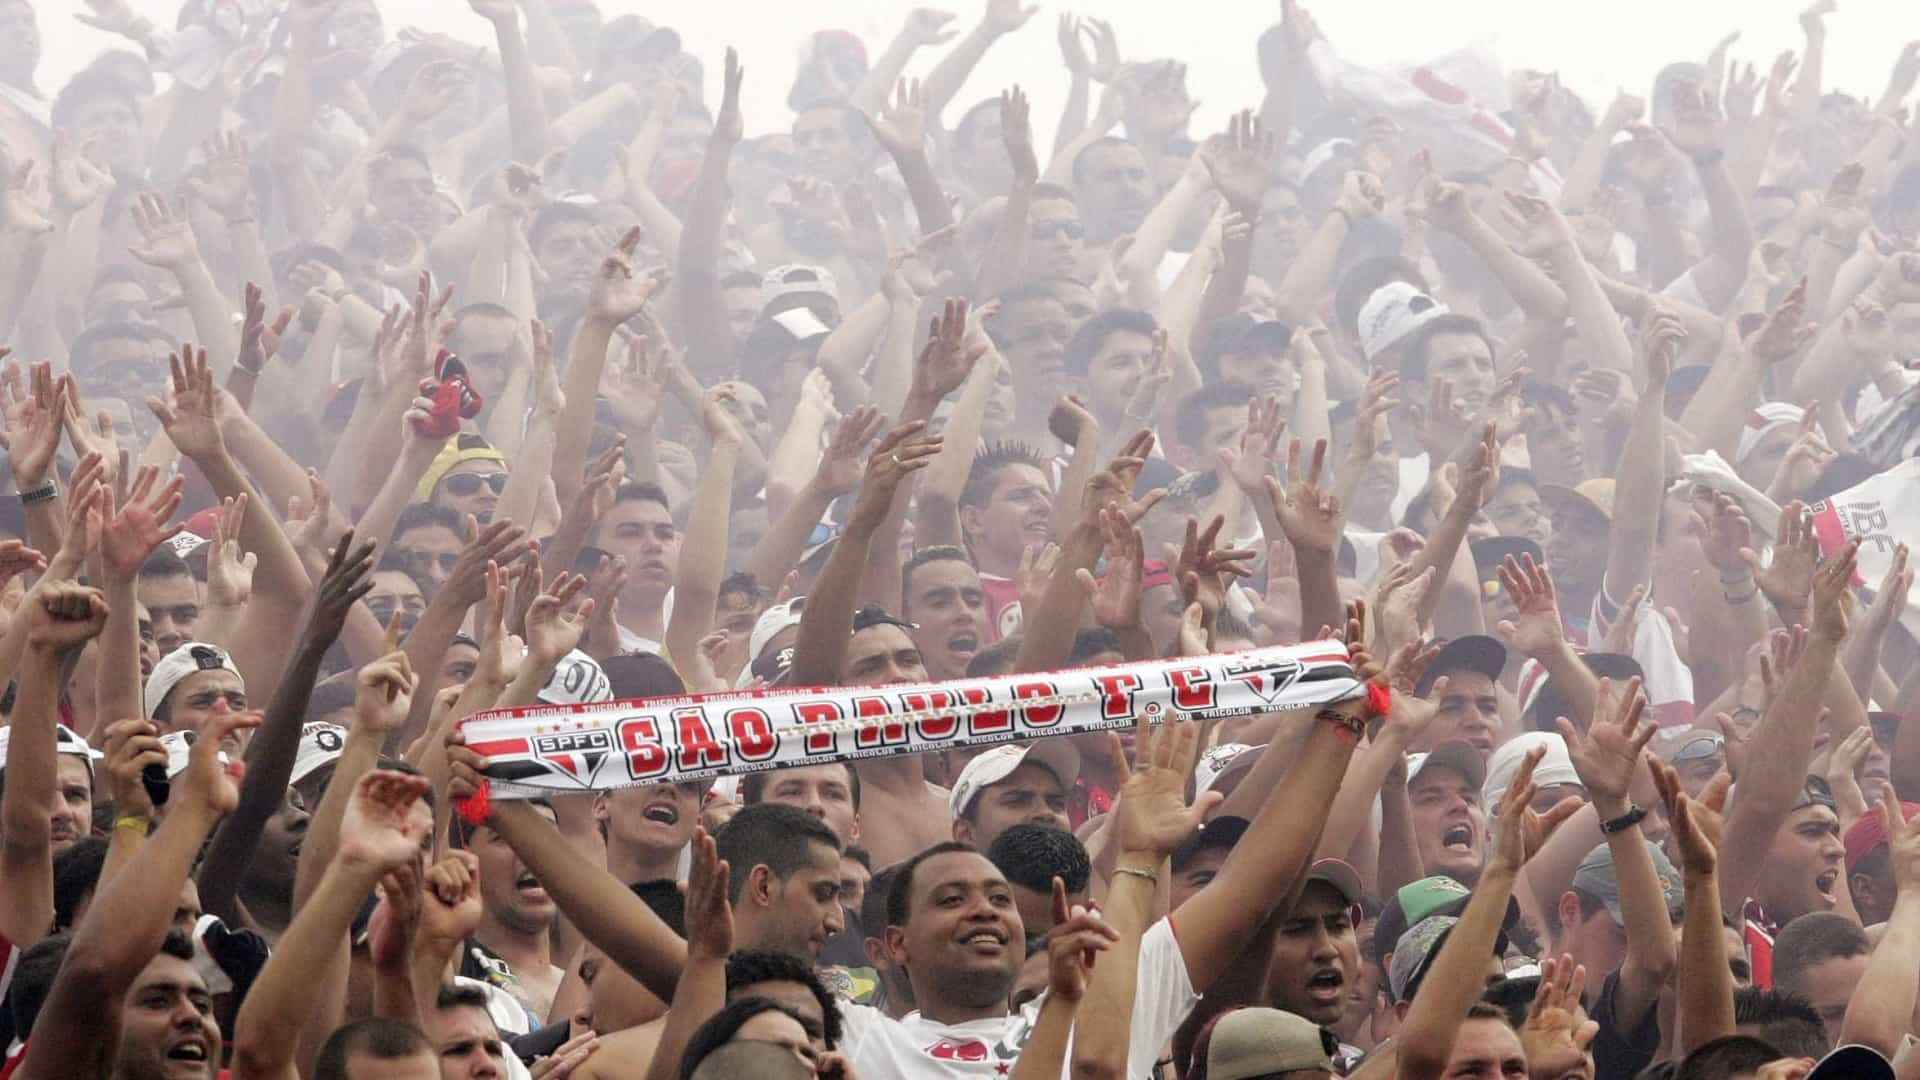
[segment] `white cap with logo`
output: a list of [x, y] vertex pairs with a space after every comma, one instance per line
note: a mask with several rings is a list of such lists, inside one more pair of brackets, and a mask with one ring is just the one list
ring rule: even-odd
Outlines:
[[1080, 768], [1080, 756], [1070, 742], [1062, 738], [1043, 738], [1024, 742], [999, 745], [976, 756], [964, 768], [951, 790], [950, 808], [955, 817], [965, 817], [978, 795], [986, 788], [1004, 780], [1029, 759], [1051, 771], [1064, 787], [1070, 788], [1077, 780]]

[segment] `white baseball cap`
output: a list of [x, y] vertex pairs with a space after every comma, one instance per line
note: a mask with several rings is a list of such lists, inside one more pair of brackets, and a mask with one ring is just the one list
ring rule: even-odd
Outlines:
[[1540, 746], [1547, 750], [1533, 773], [1533, 782], [1542, 787], [1581, 783], [1578, 773], [1571, 761], [1568, 747], [1563, 737], [1556, 733], [1535, 731], [1519, 734], [1496, 748], [1488, 758], [1482, 793], [1483, 806], [1491, 813], [1499, 804], [1526, 755]]
[[1257, 759], [1260, 747], [1241, 743], [1221, 743], [1210, 748], [1202, 754], [1195, 770], [1196, 795], [1212, 790], [1226, 776], [1250, 768]]
[[[175, 779], [188, 767], [192, 748], [198, 733], [188, 730], [168, 732], [160, 737], [160, 741], [167, 754], [166, 773], [169, 780]], [[217, 753], [217, 761], [224, 765], [229, 762], [228, 756], [223, 750]]]
[[289, 783], [297, 783], [321, 768], [337, 761], [342, 755], [348, 729], [341, 725], [322, 721], [310, 721], [303, 725], [293, 768], [289, 776]]
[[613, 700], [610, 682], [597, 661], [581, 650], [574, 649], [561, 659], [548, 681], [535, 696], [544, 704], [566, 705], [594, 704]]
[[159, 707], [175, 687], [186, 678], [200, 671], [215, 670], [227, 670], [242, 678], [229, 653], [222, 647], [208, 643], [190, 642], [179, 646], [160, 659], [145, 685], [144, 702], [147, 720], [154, 720]]
[[746, 657], [749, 665], [757, 658], [771, 639], [787, 628], [798, 627], [807, 597], [801, 595], [771, 606], [759, 615], [750, 634]]
[[[56, 723], [56, 753], [78, 756], [87, 761], [91, 770], [92, 762], [104, 759], [105, 755], [94, 748], [74, 730], [63, 724]], [[12, 726], [0, 726], [0, 770], [6, 766]]]
[[954, 816], [963, 818], [982, 790], [1008, 778], [1028, 757], [1054, 774], [1064, 787], [1071, 788], [1077, 779], [1080, 768], [1080, 755], [1067, 740], [1062, 738], [1042, 738], [1025, 742], [999, 745], [976, 756], [963, 769], [950, 793], [950, 809]]
[[1409, 283], [1402, 281], [1392, 281], [1375, 290], [1362, 305], [1357, 318], [1358, 333], [1364, 356], [1370, 362], [1375, 360], [1385, 351], [1408, 337], [1427, 323], [1450, 312], [1448, 308]]

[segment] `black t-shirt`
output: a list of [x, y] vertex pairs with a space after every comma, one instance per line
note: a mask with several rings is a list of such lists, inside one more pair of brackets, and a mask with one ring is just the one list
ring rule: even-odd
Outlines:
[[1615, 1000], [1618, 989], [1619, 973], [1617, 969], [1605, 977], [1591, 1013], [1591, 1018], [1599, 1024], [1599, 1031], [1590, 1048], [1595, 1064], [1595, 1080], [1631, 1080], [1653, 1060], [1660, 1047], [1662, 1035], [1659, 1025], [1657, 1006], [1649, 1009], [1640, 1023], [1631, 1029], [1623, 1029], [1615, 1017]]

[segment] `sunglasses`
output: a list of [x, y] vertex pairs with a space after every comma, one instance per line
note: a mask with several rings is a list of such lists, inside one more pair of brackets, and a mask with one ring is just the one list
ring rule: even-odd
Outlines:
[[459, 497], [471, 496], [479, 493], [483, 485], [491, 489], [495, 496], [503, 493], [508, 481], [508, 475], [503, 472], [482, 475], [478, 474], [457, 474], [447, 477], [443, 482], [445, 489], [449, 494]]
[[1058, 234], [1072, 240], [1082, 239], [1085, 234], [1084, 227], [1080, 223], [1069, 221], [1036, 223], [1033, 227], [1033, 232], [1039, 239], [1046, 239]]

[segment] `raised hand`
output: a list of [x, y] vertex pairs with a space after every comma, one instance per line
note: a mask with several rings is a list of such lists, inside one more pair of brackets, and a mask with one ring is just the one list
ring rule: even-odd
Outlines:
[[1839, 455], [1828, 444], [1818, 427], [1819, 402], [1808, 402], [1794, 440], [1780, 462], [1765, 492], [1773, 502], [1781, 503], [1806, 491], [1816, 482], [1824, 470]]
[[184, 477], [176, 476], [164, 486], [158, 486], [160, 470], [149, 465], [142, 468], [135, 478], [124, 505], [113, 511], [110, 492], [105, 500], [108, 513], [101, 539], [101, 552], [109, 572], [124, 580], [134, 577], [151, 552], [183, 529], [181, 524], [165, 524], [181, 506]]
[[924, 47], [943, 44], [955, 37], [958, 31], [948, 26], [956, 16], [950, 12], [929, 8], [915, 8], [910, 10], [902, 29], [902, 37], [911, 42], [917, 47]]
[[977, 363], [990, 348], [986, 343], [969, 341], [967, 333], [968, 302], [962, 298], [948, 298], [943, 313], [932, 320], [928, 340], [916, 361], [909, 399], [928, 405], [936, 404], [955, 392], [963, 385]]
[[1502, 638], [1512, 647], [1533, 658], [1546, 657], [1562, 647], [1566, 639], [1552, 576], [1546, 567], [1535, 564], [1530, 554], [1523, 554], [1519, 561], [1509, 554], [1497, 572], [1502, 586], [1513, 600], [1517, 610], [1516, 619], [1501, 621], [1497, 628]]
[[425, 776], [389, 770], [374, 770], [360, 778], [347, 805], [341, 823], [336, 858], [345, 865], [379, 874], [413, 863], [420, 856], [422, 842], [432, 831], [433, 815], [419, 799], [433, 786], [431, 780]]
[[1251, 219], [1257, 217], [1266, 190], [1270, 166], [1274, 153], [1273, 133], [1262, 131], [1258, 118], [1252, 110], [1244, 110], [1231, 117], [1225, 133], [1209, 137], [1201, 147], [1199, 156], [1216, 189], [1232, 209]]
[[1530, 1076], [1564, 1077], [1585, 1075], [1590, 1068], [1587, 1050], [1599, 1031], [1600, 1023], [1586, 1018], [1581, 1004], [1587, 973], [1584, 966], [1575, 964], [1572, 955], [1563, 955], [1557, 959], [1550, 956], [1542, 961], [1538, 990], [1519, 1034]]
[[543, 665], [555, 663], [577, 647], [590, 622], [595, 602], [592, 597], [583, 595], [587, 579], [577, 574], [562, 574], [553, 584], [553, 588], [535, 597], [526, 613], [526, 640], [530, 660]]
[[1380, 645], [1390, 651], [1403, 647], [1406, 643], [1420, 641], [1422, 628], [1419, 610], [1438, 578], [1438, 567], [1430, 567], [1416, 572], [1411, 560], [1397, 563], [1378, 581], [1373, 597], [1373, 608], [1376, 613]]
[[1098, 911], [1082, 905], [1069, 905], [1063, 880], [1057, 876], [1052, 879], [1053, 925], [1047, 933], [1046, 941], [1049, 958], [1049, 992], [1064, 1001], [1077, 1002], [1083, 998], [1097, 956], [1118, 940], [1118, 932], [1102, 920]]
[[1090, 602], [1096, 624], [1114, 631], [1130, 630], [1141, 625], [1140, 600], [1143, 576], [1143, 540], [1141, 532], [1131, 524], [1117, 505], [1109, 505], [1100, 509], [1100, 519], [1105, 537], [1104, 559], [1107, 573], [1097, 580], [1085, 567], [1076, 569], [1076, 578]]
[[1523, 192], [1507, 191], [1502, 209], [1509, 224], [1520, 237], [1519, 250], [1530, 257], [1541, 258], [1558, 248], [1575, 246], [1576, 240], [1574, 230], [1564, 215], [1551, 202]]
[[1344, 521], [1343, 511], [1338, 497], [1321, 489], [1321, 479], [1327, 448], [1326, 439], [1316, 440], [1309, 466], [1303, 471], [1300, 466], [1301, 442], [1297, 437], [1290, 444], [1287, 458], [1286, 483], [1270, 475], [1264, 480], [1267, 492], [1282, 527], [1294, 548], [1330, 553], [1337, 549]]
[[1763, 566], [1759, 554], [1751, 548], [1742, 548], [1739, 555], [1748, 565], [1761, 589], [1782, 617], [1789, 622], [1797, 621], [1807, 611], [1818, 557], [1818, 542], [1813, 532], [1806, 505], [1796, 500], [1782, 507], [1778, 533], [1771, 563]]
[[353, 548], [353, 534], [350, 529], [338, 541], [310, 602], [303, 638], [307, 647], [328, 648], [339, 637], [350, 608], [372, 590], [372, 582], [366, 579], [372, 570], [375, 545], [371, 540]]
[[155, 816], [155, 808], [142, 781], [142, 772], [149, 766], [166, 766], [168, 753], [160, 740], [157, 726], [151, 721], [140, 719], [125, 719], [112, 723], [106, 730], [106, 768], [116, 817], [132, 817], [150, 820]]
[[1897, 886], [1920, 889], [1920, 825], [1907, 819], [1898, 796], [1890, 783], [1882, 786], [1879, 807], [1888, 837], [1889, 859]]
[[86, 587], [72, 581], [44, 581], [36, 586], [25, 601], [28, 624], [27, 641], [29, 647], [38, 652], [63, 655], [99, 635], [104, 628], [109, 611], [104, 595], [97, 589]]
[[4, 433], [0, 433], [0, 447], [7, 449], [17, 488], [23, 492], [39, 487], [44, 481], [58, 447], [64, 423], [64, 396], [60, 390], [62, 382], [54, 377], [50, 363], [38, 361], [27, 369], [26, 385], [22, 386], [21, 369], [17, 364], [8, 364], [0, 378], [0, 404], [4, 404], [5, 422]]
[[1741, 576], [1749, 572], [1740, 552], [1753, 548], [1752, 525], [1737, 500], [1725, 493], [1708, 493], [1705, 497], [1696, 496], [1692, 516], [1695, 532], [1706, 560], [1719, 571], [1724, 581], [1731, 569]]
[[[1286, 423], [1277, 398], [1269, 396], [1264, 399], [1256, 397], [1249, 400], [1247, 423], [1237, 448], [1223, 447], [1216, 451], [1217, 459], [1236, 485], [1250, 498], [1257, 498], [1266, 492], [1266, 480], [1274, 473], [1279, 460], [1278, 455], [1279, 445]], [[1371, 423], [1364, 419], [1356, 422], [1356, 434], [1361, 423]], [[1204, 451], [1204, 447], [1192, 449]]]
[[1725, 828], [1724, 808], [1732, 780], [1731, 774], [1722, 770], [1711, 779], [1697, 800], [1684, 794], [1676, 768], [1650, 758], [1647, 764], [1669, 820], [1683, 873], [1693, 879], [1712, 877], [1717, 867], [1717, 853]]
[[730, 46], [726, 49], [722, 101], [715, 118], [713, 133], [715, 138], [730, 146], [739, 143], [744, 136], [744, 124], [740, 103], [740, 95], [745, 72], [735, 48]]
[[165, 201], [157, 195], [147, 193], [142, 195], [131, 205], [131, 216], [139, 235], [138, 240], [129, 245], [129, 251], [138, 259], [152, 266], [175, 271], [198, 260], [200, 252], [183, 203], [176, 209], [170, 209]]
[[56, 218], [68, 218], [104, 199], [116, 189], [117, 183], [111, 172], [97, 165], [91, 158], [95, 143], [91, 141], [76, 151], [70, 139], [56, 133], [52, 141], [48, 181], [52, 208]]
[[898, 156], [916, 154], [924, 151], [927, 127], [925, 96], [919, 79], [901, 79], [897, 85], [892, 103], [883, 106], [878, 115], [864, 114], [876, 139], [891, 155]]
[[1842, 547], [1824, 561], [1814, 575], [1812, 591], [1813, 620], [1811, 631], [1836, 644], [1844, 640], [1848, 631], [1853, 603], [1851, 587], [1857, 566], [1860, 541], [1857, 537], [1847, 541]]
[[1798, 354], [1813, 338], [1818, 326], [1806, 324], [1807, 300], [1807, 278], [1803, 278], [1784, 296], [1755, 333], [1745, 339], [1746, 348], [1755, 357], [1769, 365]]
[[1642, 336], [1648, 387], [1664, 386], [1685, 343], [1687, 335], [1677, 316], [1665, 307], [1655, 304]]
[[31, 573], [36, 574], [46, 569], [49, 561], [44, 554], [28, 546], [19, 539], [0, 540], [0, 592], [17, 577]]
[[1225, 603], [1229, 577], [1247, 578], [1252, 572], [1243, 564], [1259, 555], [1255, 549], [1223, 549], [1218, 547], [1219, 534], [1225, 523], [1224, 515], [1216, 515], [1203, 531], [1195, 519], [1188, 518], [1183, 544], [1177, 549], [1168, 544], [1168, 561], [1174, 572], [1175, 580], [1188, 604], [1199, 603], [1209, 619], [1216, 617]]
[[1570, 758], [1588, 793], [1597, 799], [1626, 800], [1644, 748], [1658, 729], [1653, 723], [1642, 724], [1647, 703], [1640, 678], [1635, 676], [1621, 688], [1608, 679], [1600, 680], [1592, 723], [1584, 732], [1566, 716], [1557, 718], [1557, 727], [1567, 745]]
[[354, 723], [357, 727], [382, 736], [398, 728], [406, 719], [418, 681], [409, 658], [399, 647], [399, 619], [397, 611], [387, 626], [381, 658], [360, 667], [355, 679]]
[[490, 563], [511, 565], [533, 549], [536, 542], [528, 538], [525, 530], [509, 520], [496, 520], [483, 528], [469, 515], [466, 524], [465, 543], [442, 589], [450, 593], [449, 599], [466, 607], [485, 599], [487, 594], [487, 569]]
[[169, 357], [171, 401], [149, 396], [147, 404], [181, 454], [196, 461], [217, 459], [227, 452], [219, 422], [218, 393], [204, 347], [196, 351], [191, 344], [183, 344], [179, 352]]
[[685, 916], [689, 954], [724, 961], [733, 950], [735, 935], [733, 915], [729, 897], [730, 864], [718, 855], [714, 840], [703, 828], [697, 827], [690, 842], [691, 862], [685, 897]]
[[1035, 150], [1030, 117], [1030, 106], [1027, 96], [1020, 86], [1016, 85], [1000, 95], [1000, 112], [1002, 123], [1002, 140], [1009, 157], [1016, 182], [1030, 185], [1036, 181], [1041, 173]]
[[419, 930], [423, 938], [445, 944], [463, 942], [478, 926], [483, 916], [479, 887], [479, 863], [476, 855], [464, 850], [453, 850], [426, 869], [423, 879], [421, 920]]
[[1713, 163], [1724, 152], [1727, 137], [1726, 120], [1707, 91], [1697, 83], [1679, 82], [1673, 87], [1673, 107], [1670, 124], [1663, 133], [1672, 145], [1701, 165]]
[[1516, 875], [1540, 849], [1555, 830], [1582, 805], [1578, 799], [1569, 797], [1542, 814], [1532, 810], [1532, 803], [1539, 790], [1533, 779], [1535, 768], [1546, 753], [1546, 747], [1538, 746], [1524, 757], [1501, 801], [1495, 827], [1495, 841], [1489, 862], [1491, 868], [1496, 866]]
[[205, 721], [191, 750], [187, 767], [174, 782], [168, 804], [169, 816], [189, 809], [214, 820], [234, 810], [238, 805], [240, 781], [244, 774], [244, 761], [222, 762], [221, 748], [240, 731], [258, 728], [263, 721], [261, 712], [239, 712], [230, 710], [225, 701], [219, 700]]
[[230, 223], [245, 217], [252, 211], [253, 195], [246, 142], [238, 132], [231, 132], [203, 141], [203, 175], [189, 178], [186, 184], [196, 199]]
[[1104, 469], [1089, 478], [1082, 505], [1090, 524], [1098, 526], [1101, 509], [1110, 506], [1118, 507], [1129, 524], [1135, 524], [1166, 495], [1166, 488], [1156, 488], [1136, 498], [1134, 491], [1140, 473], [1154, 445], [1155, 437], [1150, 430], [1143, 429], [1131, 437]]
[[899, 485], [909, 477], [929, 465], [942, 445], [942, 437], [923, 434], [927, 425], [922, 421], [915, 421], [895, 428], [879, 441], [869, 457], [865, 473], [846, 523], [849, 533], [858, 528], [870, 533], [878, 528], [891, 506]]
[[1144, 713], [1139, 719], [1134, 748], [1138, 769], [1129, 766], [1118, 735], [1108, 734], [1109, 753], [1120, 784], [1119, 798], [1114, 810], [1123, 860], [1130, 856], [1147, 856], [1156, 866], [1187, 838], [1223, 796], [1217, 791], [1204, 792], [1190, 806], [1185, 795], [1198, 753], [1199, 726], [1190, 720], [1175, 719], [1156, 727]]
[[655, 279], [646, 275], [637, 276], [631, 260], [640, 240], [640, 231], [636, 226], [626, 233], [596, 271], [591, 286], [588, 304], [588, 316], [593, 320], [616, 325], [634, 317], [642, 311], [658, 285]]
[[1022, 6], [1020, 0], [988, 0], [981, 26], [986, 32], [998, 36], [1020, 29], [1039, 11], [1039, 5]]

